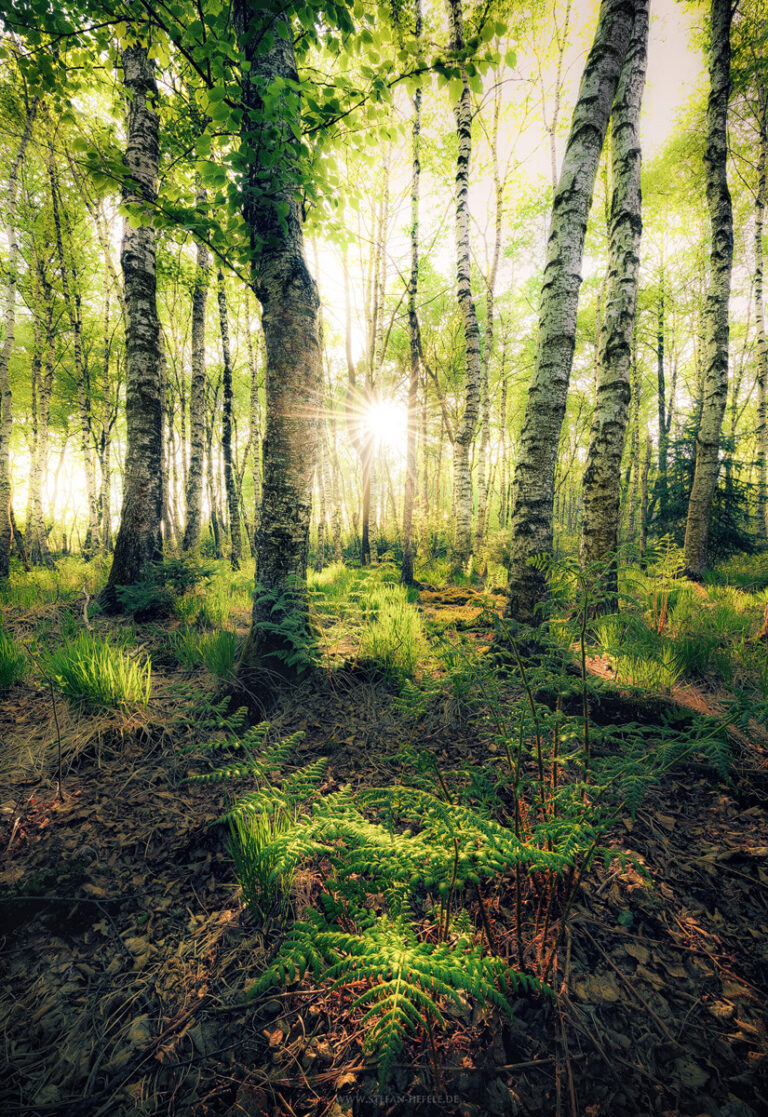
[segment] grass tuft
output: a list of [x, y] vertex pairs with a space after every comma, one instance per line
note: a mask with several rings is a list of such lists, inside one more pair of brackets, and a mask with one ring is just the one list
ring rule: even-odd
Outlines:
[[142, 665], [122, 648], [110, 642], [109, 638], [85, 632], [67, 640], [43, 661], [43, 670], [73, 705], [94, 708], [114, 708], [147, 707], [151, 696], [151, 661], [148, 657]]
[[4, 691], [23, 679], [26, 673], [27, 661], [22, 649], [10, 635], [0, 630], [0, 691]]

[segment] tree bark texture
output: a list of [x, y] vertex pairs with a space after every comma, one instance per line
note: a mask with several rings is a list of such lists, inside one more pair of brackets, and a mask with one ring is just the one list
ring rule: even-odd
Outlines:
[[[121, 516], [109, 578], [104, 593], [104, 604], [112, 610], [118, 607], [116, 587], [139, 582], [146, 563], [162, 559], [163, 470], [162, 453], [162, 352], [156, 301], [156, 235], [149, 223], [133, 228], [129, 220], [125, 223], [121, 253], [126, 312], [126, 417], [127, 443]], [[157, 90], [153, 67], [142, 44], [128, 47], [122, 54], [124, 82], [128, 100], [127, 142], [125, 161], [130, 178], [123, 188], [123, 203], [135, 217], [149, 218], [156, 197], [159, 153], [159, 118], [156, 110]]]
[[[419, 256], [420, 137], [422, 90], [418, 86], [413, 97], [411, 199], [411, 224], [410, 228], [411, 266], [408, 293], [408, 311], [410, 368], [408, 389], [406, 472], [404, 496], [401, 581], [407, 586], [414, 585], [414, 556], [413, 519], [416, 485], [417, 459], [417, 419], [419, 372], [419, 327], [417, 311]], [[421, 0], [416, 0], [415, 38], [419, 41], [422, 31]]]
[[[192, 299], [191, 342], [191, 372], [189, 402], [190, 434], [190, 453], [185, 495], [186, 517], [182, 549], [187, 551], [199, 547], [201, 536], [202, 496], [205, 447], [206, 399], [205, 328], [207, 294], [210, 266], [210, 257], [207, 247], [199, 240], [196, 245], [196, 268]], [[198, 202], [204, 199], [204, 192], [198, 192]]]
[[768, 126], [765, 85], [760, 85], [760, 95], [761, 114], [759, 121], [760, 141], [758, 175], [758, 188], [755, 201], [755, 224], [754, 245], [755, 259], [754, 292], [756, 319], [758, 405], [757, 444], [757, 495], [756, 524], [758, 538], [764, 539], [768, 534], [768, 350], [766, 342], [764, 303], [764, 265], [763, 236], [766, 199], [766, 164], [768, 160]]
[[600, 562], [611, 554], [602, 588], [606, 596], [603, 606], [613, 611], [618, 601], [618, 570], [616, 556], [619, 535], [620, 473], [631, 392], [632, 353], [638, 286], [640, 244], [642, 231], [641, 202], [641, 159], [639, 123], [645, 79], [650, 0], [637, 0], [632, 35], [621, 74], [611, 117], [613, 198], [611, 203], [609, 265], [603, 321], [600, 334], [596, 400], [583, 482], [583, 512], [580, 557], [582, 565]]
[[13, 427], [12, 396], [10, 381], [10, 362], [15, 339], [17, 273], [19, 256], [16, 221], [19, 174], [31, 133], [37, 109], [37, 97], [27, 104], [24, 128], [15, 157], [9, 172], [5, 210], [5, 231], [8, 248], [5, 274], [3, 319], [4, 331], [3, 345], [0, 351], [0, 579], [8, 577], [12, 537], [11, 508], [10, 439]]
[[[457, 299], [464, 329], [466, 362], [466, 380], [464, 410], [456, 428], [454, 442], [454, 539], [452, 559], [453, 573], [464, 573], [468, 568], [472, 551], [472, 509], [473, 499], [470, 454], [480, 408], [481, 366], [480, 335], [471, 283], [469, 189], [469, 173], [471, 154], [472, 105], [467, 75], [462, 67], [462, 91], [454, 109], [458, 140], [458, 150], [455, 181], [455, 227], [457, 258]], [[447, 0], [450, 32], [450, 49], [457, 52], [465, 49], [462, 0]]]
[[718, 474], [721, 425], [727, 400], [729, 337], [729, 304], [733, 250], [733, 222], [731, 200], [727, 180], [727, 118], [730, 87], [730, 30], [732, 15], [731, 0], [711, 0], [710, 90], [707, 113], [707, 143], [704, 157], [707, 200], [711, 226], [711, 246], [709, 288], [706, 305], [705, 368], [701, 417], [696, 440], [696, 459], [685, 534], [685, 567], [689, 576], [700, 580], [708, 561], [708, 541], [713, 500]]
[[232, 381], [232, 370], [228, 314], [223, 272], [219, 268], [218, 277], [218, 305], [222, 348], [223, 376], [222, 444], [224, 463], [224, 481], [229, 514], [230, 538], [231, 548], [230, 559], [233, 570], [239, 570], [242, 562], [242, 538], [240, 524], [239, 504], [232, 463], [232, 408], [233, 404]]
[[[266, 428], [263, 449], [263, 488], [258, 536], [253, 622], [237, 668], [237, 689], [254, 709], [268, 705], [274, 695], [273, 676], [295, 677], [299, 665], [293, 658], [308, 629], [306, 570], [313, 479], [318, 457], [321, 356], [318, 326], [319, 296], [305, 261], [301, 206], [296, 196], [301, 182], [301, 146], [290, 127], [300, 121], [299, 94], [284, 84], [298, 81], [290, 23], [284, 15], [238, 0], [234, 13], [242, 50], [251, 67], [242, 84], [246, 111], [241, 139], [250, 159], [243, 213], [251, 235], [254, 290], [262, 306], [262, 323], [266, 352]], [[265, 110], [260, 92], [277, 80], [283, 85], [282, 97], [269, 115]], [[267, 44], [261, 34], [267, 27], [274, 33]]]
[[527, 563], [538, 554], [551, 552], [553, 540], [552, 514], [555, 465], [573, 358], [584, 239], [598, 165], [612, 105], [631, 34], [636, 4], [631, 0], [602, 0], [595, 38], [584, 71], [553, 204], [540, 307], [537, 354], [522, 431], [513, 485], [507, 616], [535, 626], [542, 619], [536, 606], [547, 597], [544, 574]]

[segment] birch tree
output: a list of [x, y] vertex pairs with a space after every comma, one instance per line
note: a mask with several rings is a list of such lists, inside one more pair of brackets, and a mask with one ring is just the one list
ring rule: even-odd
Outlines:
[[[618, 546], [620, 493], [619, 480], [631, 391], [632, 354], [638, 284], [640, 242], [642, 230], [641, 203], [641, 161], [639, 122], [645, 79], [650, 0], [637, 0], [632, 35], [619, 81], [611, 119], [613, 196], [611, 205], [609, 267], [604, 314], [600, 333], [596, 399], [583, 482], [583, 512], [580, 557], [583, 566], [601, 559], [616, 551]], [[604, 589], [608, 596], [605, 606], [615, 607], [618, 592], [617, 565], [615, 558], [610, 564]]]
[[631, 0], [602, 0], [596, 33], [583, 74], [557, 188], [554, 195], [540, 307], [536, 361], [523, 425], [513, 483], [507, 616], [535, 626], [541, 619], [536, 607], [544, 598], [546, 589], [543, 575], [527, 561], [542, 552], [551, 552], [555, 465], [573, 359], [584, 238], [597, 170], [612, 105], [631, 34], [636, 4]]
[[17, 151], [10, 168], [5, 201], [5, 232], [8, 248], [7, 264], [4, 288], [3, 324], [4, 328], [3, 346], [0, 350], [0, 578], [7, 578], [9, 574], [10, 552], [12, 538], [11, 511], [12, 494], [10, 468], [10, 440], [13, 427], [12, 407], [13, 403], [10, 381], [10, 362], [15, 340], [17, 276], [19, 253], [16, 227], [19, 175], [31, 134], [38, 106], [37, 98], [26, 99], [23, 128]]
[[[453, 573], [464, 572], [468, 567], [472, 550], [472, 486], [470, 451], [477, 424], [480, 406], [481, 366], [480, 335], [471, 283], [470, 244], [470, 220], [468, 196], [471, 147], [472, 104], [466, 68], [461, 64], [461, 92], [454, 108], [458, 140], [455, 186], [455, 227], [457, 258], [457, 299], [464, 327], [466, 378], [464, 409], [454, 433], [454, 538], [452, 562]], [[465, 49], [462, 2], [458, 0], [448, 0], [450, 51], [458, 53]]]
[[125, 160], [128, 176], [123, 187], [123, 203], [129, 214], [124, 227], [121, 256], [126, 314], [125, 340], [127, 445], [121, 517], [111, 569], [103, 597], [106, 609], [118, 609], [117, 587], [138, 582], [147, 563], [162, 558], [163, 471], [162, 452], [163, 407], [161, 338], [156, 301], [156, 233], [147, 221], [156, 198], [159, 157], [159, 122], [154, 68], [144, 45], [137, 41], [122, 52], [123, 79], [127, 98], [127, 141]]
[[727, 400], [729, 340], [729, 303], [733, 254], [733, 221], [731, 200], [727, 179], [727, 121], [730, 86], [730, 30], [732, 15], [731, 0], [711, 0], [711, 43], [709, 55], [710, 90], [707, 111], [707, 141], [704, 159], [707, 201], [711, 227], [710, 271], [705, 320], [705, 363], [701, 418], [697, 434], [694, 478], [689, 500], [684, 549], [686, 571], [690, 577], [701, 579], [708, 560], [708, 544], [713, 498], [718, 476], [721, 427]]
[[[288, 16], [238, 0], [234, 12], [240, 47], [249, 66], [241, 84], [245, 109], [241, 136], [250, 160], [244, 191], [244, 215], [251, 239], [253, 286], [262, 308], [262, 328], [266, 351], [266, 429], [263, 447], [263, 485], [258, 537], [252, 626], [238, 664], [236, 690], [257, 710], [271, 699], [274, 676], [296, 676], [297, 663], [294, 657], [308, 623], [306, 572], [312, 487], [318, 452], [321, 357], [318, 328], [319, 296], [305, 260], [301, 206], [296, 194], [301, 184], [300, 99], [297, 89], [297, 74], [292, 32]], [[275, 82], [284, 92], [268, 113], [264, 106], [263, 93]]]
[[[411, 267], [408, 291], [409, 354], [410, 364], [408, 391], [408, 408], [405, 487], [403, 511], [403, 527], [401, 580], [406, 587], [414, 584], [413, 514], [416, 485], [416, 433], [419, 377], [420, 368], [419, 351], [419, 327], [417, 311], [419, 252], [420, 139], [422, 90], [418, 85], [413, 96], [411, 200], [410, 246], [411, 250]], [[421, 0], [416, 0], [415, 39], [420, 40], [422, 32], [422, 17]]]
[[[196, 264], [194, 285], [192, 293], [191, 342], [191, 373], [189, 397], [190, 452], [185, 495], [186, 512], [185, 527], [182, 548], [186, 551], [199, 547], [201, 536], [202, 492], [206, 434], [206, 386], [205, 331], [206, 310], [210, 265], [210, 256], [206, 245], [199, 239], [196, 243]], [[198, 205], [205, 200], [205, 192], [198, 191]]]

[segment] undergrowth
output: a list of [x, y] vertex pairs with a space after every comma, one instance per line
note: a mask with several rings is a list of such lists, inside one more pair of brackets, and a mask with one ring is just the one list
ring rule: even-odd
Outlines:
[[94, 708], [114, 708], [147, 707], [151, 695], [151, 662], [149, 658], [141, 662], [126, 649], [113, 643], [108, 636], [103, 637], [86, 631], [64, 640], [58, 647], [41, 657], [41, 665], [44, 673], [73, 705]]
[[19, 644], [5, 631], [0, 630], [0, 691], [5, 691], [18, 682], [22, 681], [26, 673], [27, 667], [27, 662], [23, 651]]

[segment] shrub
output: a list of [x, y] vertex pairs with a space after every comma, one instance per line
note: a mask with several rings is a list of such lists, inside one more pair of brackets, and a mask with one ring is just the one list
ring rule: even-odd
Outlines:
[[16, 683], [22, 680], [26, 672], [26, 659], [22, 650], [13, 638], [5, 632], [0, 631], [0, 691], [6, 690]]
[[170, 614], [173, 610], [175, 602], [201, 581], [207, 581], [213, 576], [214, 568], [211, 564], [200, 564], [187, 557], [178, 559], [167, 559], [162, 562], [147, 563], [144, 568], [142, 580], [132, 585], [115, 587], [123, 611], [141, 620]]
[[101, 637], [85, 632], [72, 639], [68, 639], [43, 661], [43, 669], [72, 704], [95, 708], [108, 708], [147, 707], [151, 694], [151, 661], [148, 657], [142, 665], [125, 650], [110, 642], [109, 637]]

